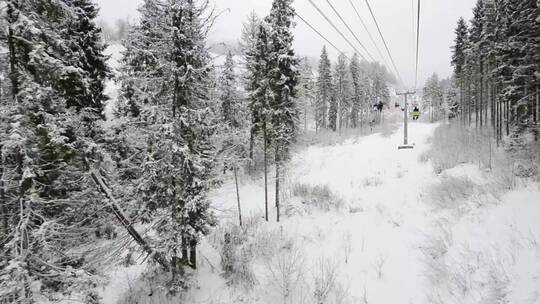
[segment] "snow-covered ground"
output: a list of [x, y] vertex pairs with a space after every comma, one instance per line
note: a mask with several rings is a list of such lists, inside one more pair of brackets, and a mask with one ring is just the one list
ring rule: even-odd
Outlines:
[[[418, 161], [429, 148], [428, 140], [437, 126], [432, 124], [412, 123], [410, 137], [415, 146], [414, 150], [398, 150], [397, 146], [401, 141], [403, 128], [389, 136], [373, 135], [348, 141], [341, 145], [322, 147], [312, 146], [294, 155], [288, 177], [288, 189], [304, 185], [312, 188], [327, 189], [335, 196], [329, 198], [341, 202], [342, 207], [328, 211], [317, 210], [306, 197], [299, 198], [289, 193], [289, 216], [279, 224], [274, 222], [264, 225], [265, 229], [279, 231], [279, 235], [294, 242], [300, 251], [304, 279], [309, 282], [306, 287], [313, 294], [322, 260], [336, 270], [334, 288], [342, 288], [344, 303], [504, 303], [540, 303], [540, 220], [540, 190], [533, 182], [509, 192], [499, 191], [500, 196], [495, 195], [489, 186], [496, 178], [472, 165], [464, 164], [436, 175], [430, 163]], [[276, 291], [268, 281], [267, 257], [255, 257], [253, 263], [259, 285], [250, 292], [236, 291], [221, 284], [206, 283], [219, 281], [218, 272], [206, 272], [199, 277], [200, 290], [191, 294], [191, 303], [237, 303], [239, 294], [245, 303], [274, 303]], [[255, 218], [262, 218], [264, 204], [262, 182], [248, 183], [240, 187], [244, 211]], [[236, 200], [233, 185], [229, 184], [215, 194], [214, 205], [229, 220], [235, 221]], [[447, 191], [462, 191], [446, 181], [449, 177], [466, 182], [471, 193], [449, 194], [456, 199], [450, 208], [433, 203]], [[203, 253], [214, 257], [212, 264], [219, 265], [220, 261], [213, 249], [206, 247]], [[296, 300], [286, 303], [301, 303]]]
[[[275, 208], [271, 208], [270, 223], [263, 222], [264, 192], [262, 179], [242, 178], [240, 190], [245, 225], [242, 231], [232, 227], [237, 220], [237, 204], [234, 184], [229, 180], [211, 194], [212, 206], [221, 222], [199, 248], [199, 268], [194, 275], [194, 284], [181, 303], [292, 303], [313, 303], [316, 296], [330, 304], [361, 303], [509, 303], [540, 304], [540, 190], [535, 182], [527, 182], [511, 190], [503, 190], [498, 183], [500, 178], [480, 170], [474, 164], [463, 164], [436, 174], [431, 163], [422, 161], [424, 153], [430, 149], [430, 138], [438, 124], [411, 123], [410, 140], [416, 147], [412, 150], [398, 150], [404, 129], [361, 137], [357, 136], [336, 145], [316, 145], [296, 150], [286, 172], [283, 193], [284, 215], [280, 223], [275, 223]], [[100, 290], [106, 304], [132, 303], [178, 303], [179, 299], [167, 299], [140, 277], [147, 267], [139, 265], [128, 268], [119, 267], [110, 271], [111, 283]], [[235, 285], [228, 284], [221, 267], [223, 234], [235, 232], [240, 236], [237, 253], [245, 267], [241, 280]], [[269, 191], [270, 207], [274, 203], [273, 179]], [[111, 83], [111, 93], [116, 92]]]
[[[421, 303], [425, 297], [425, 290], [430, 287], [424, 275], [423, 254], [421, 250], [422, 242], [430, 232], [429, 226], [431, 219], [429, 209], [421, 200], [423, 189], [436, 179], [430, 164], [418, 162], [419, 156], [428, 149], [427, 140], [436, 125], [415, 124], [410, 137], [417, 147], [413, 150], [397, 150], [402, 138], [402, 129], [387, 137], [378, 134], [350, 140], [338, 146], [322, 147], [313, 146], [294, 155], [288, 177], [288, 187], [292, 188], [302, 186], [326, 188], [336, 196], [330, 198], [341, 202], [341, 208], [327, 212], [309, 206], [310, 202], [305, 200], [303, 205], [298, 197], [292, 197], [290, 202], [296, 211], [305, 209], [287, 218], [280, 224], [272, 223], [265, 225], [280, 230], [282, 234], [297, 242], [305, 262], [307, 281], [314, 275], [312, 267], [322, 260], [329, 261], [338, 271], [338, 285], [347, 289], [351, 303], [358, 303], [365, 298], [371, 303]], [[243, 208], [252, 216], [262, 216], [264, 203], [263, 190], [260, 184], [246, 184], [241, 189]], [[236, 205], [234, 188], [228, 184], [215, 197], [215, 207], [220, 210], [234, 210]], [[201, 276], [200, 281], [202, 288], [216, 299], [227, 299], [229, 291], [217, 285], [215, 290], [203, 282], [207, 279]], [[247, 302], [252, 303], [266, 303], [267, 297], [258, 297], [268, 288], [263, 283]], [[204, 297], [191, 299], [196, 303], [207, 301]]]

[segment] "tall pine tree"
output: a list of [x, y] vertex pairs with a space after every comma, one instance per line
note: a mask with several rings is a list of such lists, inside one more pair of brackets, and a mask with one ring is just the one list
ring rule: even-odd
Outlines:
[[[7, 4], [7, 42], [9, 52], [11, 113], [10, 124], [6, 132], [10, 136], [2, 138], [2, 166], [10, 170], [2, 172], [6, 190], [3, 205], [11, 215], [6, 221], [8, 225], [6, 251], [7, 258], [0, 266], [0, 290], [9, 292], [6, 296], [11, 302], [32, 302], [47, 299], [59, 300], [67, 295], [82, 296], [85, 302], [95, 303], [99, 300], [93, 290], [96, 273], [95, 263], [102, 256], [89, 244], [104, 236], [100, 230], [110, 219], [88, 170], [102, 161], [103, 155], [98, 143], [102, 133], [98, 122], [105, 97], [103, 93], [103, 81], [107, 75], [99, 32], [94, 22], [97, 10], [94, 4], [84, 1], [27, 1], [9, 0]], [[39, 282], [39, 288], [29, 288]]]
[[271, 121], [273, 129], [273, 139], [275, 147], [276, 179], [276, 190], [275, 201], [277, 212], [277, 220], [279, 223], [280, 217], [280, 172], [284, 161], [288, 160], [290, 147], [298, 131], [297, 125], [299, 113], [296, 105], [296, 101], [298, 78], [298, 60], [295, 55], [293, 48], [293, 38], [292, 29], [294, 22], [295, 11], [292, 5], [293, 0], [274, 0], [269, 16], [265, 20], [269, 27], [270, 47], [269, 58], [270, 66], [270, 70], [268, 75], [270, 88], [272, 92], [272, 97], [270, 101], [271, 117]]
[[333, 82], [331, 68], [331, 63], [328, 57], [326, 47], [323, 47], [319, 63], [318, 71], [317, 86], [317, 92], [315, 109], [316, 113], [316, 129], [318, 130], [327, 128], [329, 121], [328, 112], [328, 108], [331, 102], [333, 91]]

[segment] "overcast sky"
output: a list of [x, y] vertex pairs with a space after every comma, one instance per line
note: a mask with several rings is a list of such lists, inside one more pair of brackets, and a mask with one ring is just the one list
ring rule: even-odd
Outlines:
[[[420, 55], [419, 81], [422, 85], [428, 76], [435, 72], [443, 78], [451, 74], [450, 60], [450, 48], [453, 42], [455, 25], [460, 15], [470, 20], [475, 0], [421, 0]], [[370, 3], [397, 67], [407, 87], [414, 87], [414, 51], [413, 26], [413, 0], [371, 0]], [[214, 42], [239, 40], [242, 23], [252, 10], [261, 16], [266, 16], [271, 6], [272, 0], [211, 0], [222, 13], [211, 34], [210, 40]], [[308, 0], [296, 0], [294, 4], [297, 12], [315, 27], [342, 51], [352, 55], [353, 50], [345, 41], [310, 4]], [[383, 62], [348, 0], [329, 0], [339, 12], [371, 54], [378, 61]], [[143, 0], [95, 0], [101, 7], [101, 18], [112, 23], [119, 18], [137, 18], [137, 7]], [[318, 57], [325, 42], [301, 21], [297, 20], [295, 31], [295, 45], [297, 54]], [[391, 64], [364, 0], [352, 0], [383, 54], [388, 65]], [[362, 53], [366, 54], [331, 9], [326, 0], [313, 0], [334, 23]], [[331, 56], [335, 59], [338, 51], [331, 50]]]

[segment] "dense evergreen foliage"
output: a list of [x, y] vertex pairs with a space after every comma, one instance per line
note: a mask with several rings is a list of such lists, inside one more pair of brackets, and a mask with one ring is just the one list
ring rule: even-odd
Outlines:
[[315, 120], [317, 130], [326, 129], [336, 131], [348, 128], [357, 128], [362, 127], [377, 118], [375, 106], [380, 104], [388, 108], [390, 101], [390, 95], [389, 84], [393, 81], [386, 69], [377, 63], [371, 63], [360, 61], [356, 53], [350, 59], [344, 54], [340, 54], [333, 70], [325, 46], [321, 54], [318, 69], [318, 76], [316, 85]]
[[473, 12], [473, 18], [468, 25], [462, 18], [458, 23], [452, 61], [454, 68], [459, 104], [457, 112], [462, 122], [467, 125], [473, 124], [478, 127], [490, 126], [499, 143], [505, 136], [519, 137], [524, 134], [532, 134], [537, 141], [539, 135], [538, 122], [539, 118], [540, 40], [540, 25], [538, 17], [540, 11], [537, 0], [516, 1], [512, 0], [478, 0]]
[[76, 293], [84, 297], [87, 303], [98, 302], [94, 289], [96, 266], [100, 253], [99, 247], [89, 245], [101, 239], [114, 237], [114, 233], [103, 233], [110, 218], [102, 205], [98, 189], [92, 181], [88, 171], [101, 163], [103, 158], [101, 120], [105, 96], [103, 92], [104, 81], [108, 74], [99, 31], [94, 22], [97, 12], [95, 5], [89, 1], [27, 1], [9, 0], [6, 9], [7, 37], [6, 45], [8, 50], [10, 91], [2, 94], [1, 164], [2, 182], [0, 191], [2, 224], [1, 238], [0, 285], [2, 296], [16, 302], [38, 301], [42, 299], [56, 299], [67, 293]]

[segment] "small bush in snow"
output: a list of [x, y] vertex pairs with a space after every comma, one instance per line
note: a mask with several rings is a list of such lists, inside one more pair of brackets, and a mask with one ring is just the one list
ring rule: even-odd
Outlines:
[[291, 246], [293, 247], [280, 249], [276, 254], [265, 261], [265, 268], [267, 275], [267, 284], [270, 288], [271, 294], [280, 296], [275, 303], [290, 304], [294, 304], [303, 302], [303, 295], [302, 290], [305, 290], [305, 263], [303, 253], [299, 247], [295, 245]]
[[227, 280], [228, 284], [234, 286], [240, 286], [250, 290], [256, 283], [256, 278], [252, 268], [253, 260], [253, 249], [249, 238], [248, 238], [250, 226], [243, 226], [245, 227], [231, 226], [220, 231], [223, 235], [223, 237], [220, 241], [221, 249], [221, 263], [223, 275]]
[[338, 266], [329, 259], [320, 259], [314, 267], [314, 297], [315, 303], [320, 304], [326, 303], [331, 294], [334, 290], [336, 284], [338, 272]]
[[377, 187], [383, 184], [383, 182], [380, 177], [374, 176], [372, 177], [366, 178], [363, 183], [363, 186], [366, 187]]
[[463, 207], [467, 203], [467, 199], [475, 192], [475, 185], [469, 178], [462, 177], [444, 176], [440, 184], [433, 185], [428, 189], [427, 196], [429, 201], [437, 207], [445, 209], [457, 209]]
[[313, 206], [321, 210], [325, 211], [329, 211], [335, 209], [339, 209], [343, 207], [343, 200], [337, 197], [330, 189], [327, 185], [315, 185], [315, 186], [304, 184], [297, 183], [293, 185], [292, 190], [292, 194], [294, 197], [298, 197], [302, 199], [302, 203], [309, 206]]
[[384, 267], [386, 263], [387, 258], [383, 254], [379, 254], [376, 259], [373, 265], [376, 275], [378, 279], [382, 279], [383, 277], [383, 273]]
[[344, 233], [342, 239], [342, 246], [345, 259], [345, 264], [348, 264], [350, 255], [352, 251], [352, 236], [350, 232], [348, 231]]

